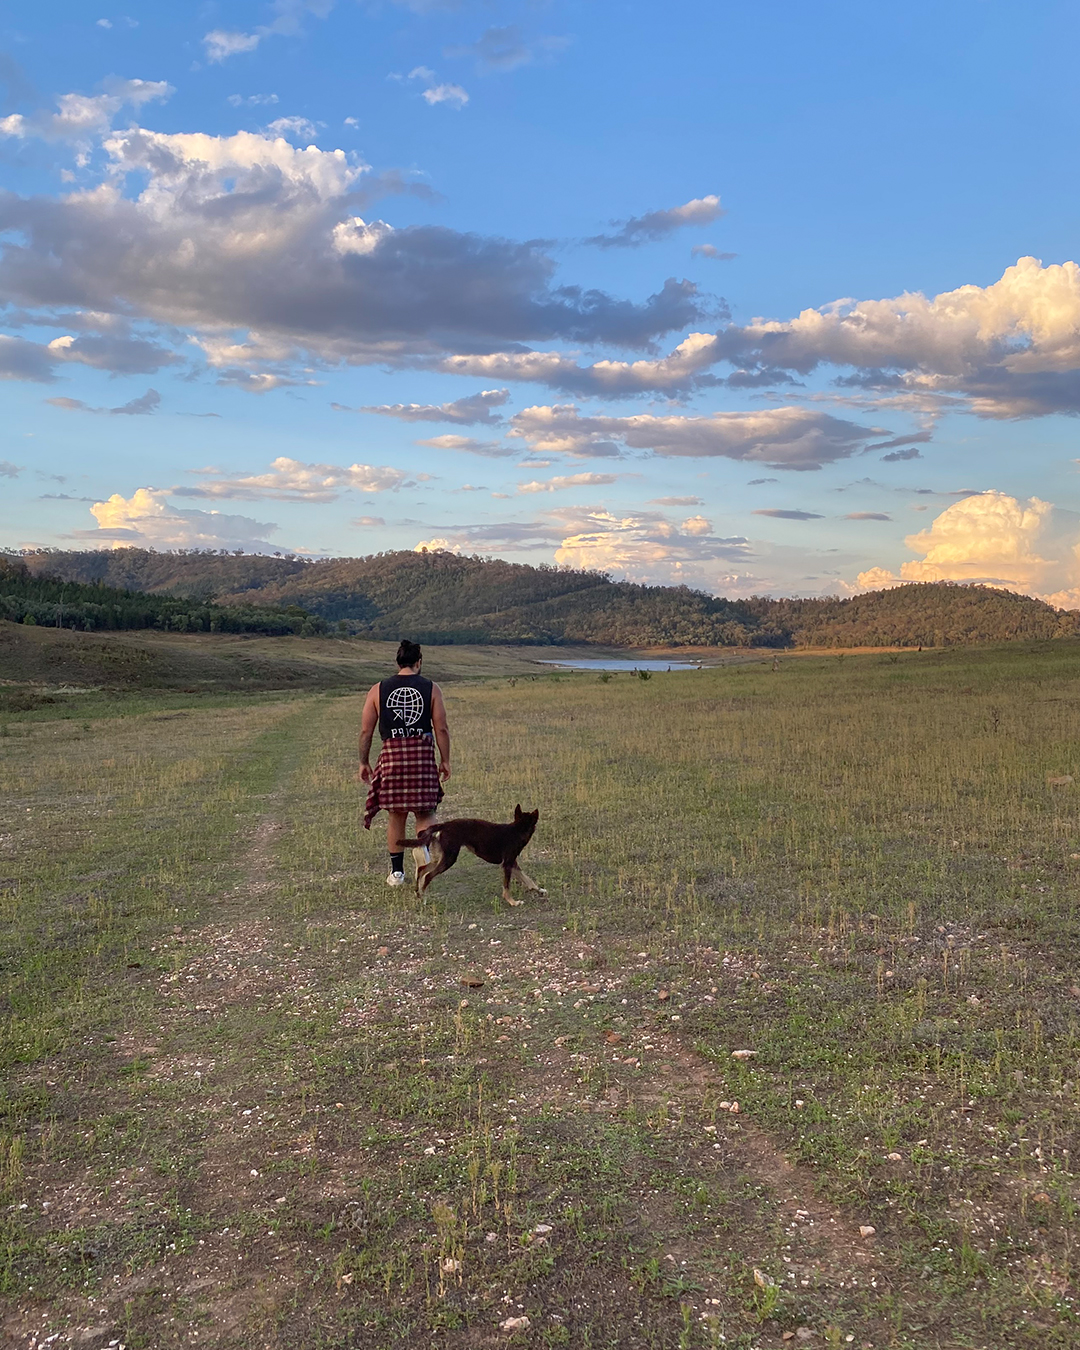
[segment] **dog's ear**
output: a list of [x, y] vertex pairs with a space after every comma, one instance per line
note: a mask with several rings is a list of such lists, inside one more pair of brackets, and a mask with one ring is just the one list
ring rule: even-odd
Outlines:
[[522, 816], [522, 808], [519, 802], [515, 807], [514, 816], [515, 820], [519, 820]]

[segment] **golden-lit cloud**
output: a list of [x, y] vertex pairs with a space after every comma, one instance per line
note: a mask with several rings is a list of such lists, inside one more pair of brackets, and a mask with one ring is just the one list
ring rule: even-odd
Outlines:
[[879, 589], [911, 581], [924, 582], [947, 581], [987, 584], [1038, 597], [1060, 607], [1080, 607], [1080, 517], [1033, 496], [1025, 501], [997, 491], [986, 491], [950, 504], [927, 528], [905, 538], [907, 546], [922, 557], [902, 564], [898, 575], [883, 567], [874, 567], [858, 574], [858, 589]]
[[95, 502], [90, 509], [98, 524], [97, 530], [73, 530], [72, 536], [105, 548], [140, 547], [163, 551], [182, 549], [241, 549], [251, 552], [271, 552], [275, 547], [264, 537], [276, 531], [277, 526], [242, 516], [210, 511], [177, 509], [168, 502], [169, 491], [152, 488], [138, 488], [129, 499], [117, 492], [104, 501]]

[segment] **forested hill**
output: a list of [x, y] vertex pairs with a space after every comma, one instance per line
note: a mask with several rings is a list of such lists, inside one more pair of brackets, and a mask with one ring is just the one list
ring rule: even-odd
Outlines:
[[639, 647], [668, 645], [735, 646], [933, 646], [1069, 636], [1080, 633], [1080, 613], [1055, 609], [1041, 601], [992, 588], [941, 583], [913, 584], [845, 599], [729, 600], [681, 587], [646, 586], [614, 581], [605, 574], [438, 553], [401, 552], [308, 562], [294, 558], [206, 552], [157, 553], [136, 549], [76, 552], [51, 551], [24, 555], [21, 560], [36, 574], [240, 609], [251, 606], [281, 611], [293, 606], [350, 632], [385, 640], [409, 634], [430, 642], [583, 643]]
[[0, 553], [0, 619], [22, 624], [90, 631], [107, 631], [151, 629], [170, 632], [216, 632], [240, 634], [317, 636], [327, 631], [327, 622], [295, 605], [287, 608], [245, 603], [220, 605], [204, 599], [159, 592], [155, 594], [109, 586], [97, 581], [83, 582], [52, 572], [32, 571], [19, 559]]

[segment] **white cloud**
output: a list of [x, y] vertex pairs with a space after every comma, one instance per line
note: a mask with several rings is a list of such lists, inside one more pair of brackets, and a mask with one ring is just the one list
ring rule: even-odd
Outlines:
[[415, 545], [413, 551], [420, 552], [426, 551], [430, 552], [443, 551], [458, 553], [462, 552], [462, 545], [454, 544], [448, 539], [444, 537], [436, 537], [429, 540], [421, 541]]
[[659, 512], [632, 512], [621, 514], [571, 505], [547, 511], [531, 520], [453, 527], [415, 547], [473, 553], [531, 552], [554, 547], [556, 563], [573, 567], [609, 571], [618, 576], [639, 581], [702, 585], [718, 589], [732, 580], [731, 565], [743, 565], [754, 556], [745, 538], [716, 538], [709, 522], [694, 516], [680, 526]]
[[711, 577], [713, 586], [721, 579], [717, 563], [727, 566], [748, 561], [752, 555], [746, 538], [714, 538], [710, 522], [696, 516], [678, 526], [656, 513], [630, 513], [622, 517], [599, 510], [582, 519], [566, 521], [573, 526], [584, 526], [564, 538], [554, 554], [557, 564], [609, 572], [627, 579], [652, 583], [697, 584]]
[[273, 18], [266, 24], [259, 26], [251, 33], [218, 29], [207, 33], [203, 39], [207, 59], [213, 63], [219, 63], [234, 55], [250, 52], [256, 49], [264, 38], [272, 36], [295, 36], [302, 33], [302, 20], [309, 15], [318, 18], [325, 18], [333, 8], [334, 0], [274, 0], [272, 7]]
[[666, 357], [629, 362], [604, 359], [585, 366], [579, 365], [572, 354], [561, 352], [502, 352], [454, 355], [442, 358], [437, 367], [447, 373], [534, 382], [565, 391], [594, 395], [626, 395], [650, 392], [673, 392], [694, 387], [697, 378], [719, 359], [721, 339], [716, 334], [692, 332]]
[[703, 499], [697, 496], [688, 495], [686, 496], [668, 496], [656, 498], [651, 500], [650, 504], [670, 507], [679, 506], [694, 506], [703, 504]]
[[234, 94], [228, 96], [227, 101], [232, 107], [276, 105], [279, 101], [278, 94], [272, 93], [268, 94], [257, 94], [246, 96]]
[[901, 578], [897, 576], [888, 569], [880, 567], [873, 567], [858, 574], [857, 586], [850, 588], [854, 591], [860, 591], [888, 589], [904, 584]]
[[266, 132], [274, 136], [292, 136], [306, 138], [310, 141], [314, 141], [318, 134], [318, 129], [313, 121], [300, 116], [290, 116], [276, 119], [267, 125]]
[[965, 285], [929, 299], [920, 293], [905, 293], [893, 299], [866, 301], [840, 300], [822, 309], [808, 309], [786, 322], [756, 320], [744, 328], [731, 328], [722, 336], [721, 353], [731, 360], [755, 360], [769, 367], [808, 373], [820, 364], [855, 367], [862, 373], [847, 380], [854, 387], [904, 391], [928, 396], [963, 395], [975, 412], [983, 416], [1008, 417], [1080, 411], [1080, 267], [1074, 261], [1045, 267], [1034, 257], [1024, 257], [989, 286]]
[[[247, 353], [232, 364], [275, 380], [246, 381], [252, 389], [281, 383], [287, 369], [313, 362], [432, 366], [450, 352], [494, 350], [533, 341], [601, 342], [641, 348], [660, 334], [694, 321], [700, 305], [691, 282], [670, 282], [641, 305], [554, 284], [555, 262], [536, 241], [524, 243], [417, 225], [398, 229], [355, 214], [367, 166], [339, 149], [297, 148], [285, 140], [243, 131], [222, 138], [199, 133], [163, 134], [135, 127], [108, 135], [102, 143], [111, 163], [101, 184], [60, 198], [0, 196], [0, 301], [46, 312], [67, 305], [192, 330], [205, 348], [222, 343]], [[258, 346], [275, 346], [282, 353], [270, 371], [258, 366]]]
[[6, 460], [0, 460], [0, 477], [5, 477], [13, 479], [19, 476], [24, 466], [18, 466], [11, 462]]
[[263, 35], [259, 33], [247, 33], [217, 29], [209, 32], [203, 38], [206, 57], [212, 63], [220, 63], [234, 55], [250, 52], [257, 48]]
[[554, 477], [548, 480], [518, 483], [518, 492], [522, 494], [560, 491], [577, 487], [610, 485], [618, 481], [618, 475], [585, 472], [576, 474]]
[[615, 234], [594, 236], [585, 242], [604, 248], [619, 247], [636, 247], [645, 243], [659, 240], [684, 227], [711, 224], [725, 214], [717, 195], [691, 200], [677, 207], [650, 212], [638, 217], [633, 217], [624, 222], [614, 222], [622, 226]]
[[297, 380], [273, 372], [254, 372], [237, 368], [225, 368], [220, 371], [217, 381], [219, 385], [234, 386], [256, 394], [268, 393], [283, 387], [314, 386], [320, 382], [313, 380]]
[[21, 138], [35, 137], [48, 141], [70, 141], [87, 144], [94, 138], [108, 132], [116, 115], [125, 105], [137, 109], [152, 101], [168, 99], [175, 90], [167, 82], [113, 79], [104, 83], [104, 93], [90, 96], [73, 93], [60, 95], [57, 99], [58, 112], [49, 113], [42, 112], [28, 116], [14, 114], [0, 120], [0, 134]]
[[162, 551], [180, 549], [242, 549], [249, 552], [273, 552], [274, 546], [263, 537], [276, 531], [276, 525], [256, 521], [247, 517], [197, 510], [179, 510], [168, 503], [168, 491], [152, 488], [139, 488], [129, 499], [115, 493], [105, 501], [94, 503], [90, 509], [98, 524], [97, 530], [73, 531], [73, 536], [101, 546], [115, 548], [137, 546]]
[[333, 247], [338, 254], [365, 256], [372, 254], [378, 247], [393, 231], [393, 227], [381, 220], [368, 223], [358, 216], [336, 224], [331, 233]]
[[404, 404], [364, 406], [356, 410], [336, 404], [331, 406], [343, 411], [354, 411], [392, 417], [409, 423], [422, 422], [446, 422], [467, 425], [481, 424], [492, 425], [501, 423], [502, 417], [492, 411], [506, 403], [509, 397], [509, 389], [491, 389], [438, 405]]
[[574, 404], [530, 407], [513, 416], [511, 435], [525, 440], [535, 450], [588, 457], [620, 455], [620, 444], [634, 449], [649, 450], [660, 456], [722, 457], [764, 463], [776, 469], [810, 470], [858, 452], [880, 432], [837, 418], [816, 409], [793, 406], [746, 412], [724, 412], [703, 416], [581, 416]]
[[431, 107], [440, 104], [446, 104], [456, 110], [463, 108], [469, 101], [469, 95], [461, 86], [450, 83], [441, 83], [423, 90], [422, 97]]
[[229, 476], [216, 469], [199, 471], [207, 480], [200, 487], [173, 489], [173, 495], [192, 497], [246, 500], [274, 499], [301, 502], [327, 502], [336, 500], [342, 491], [353, 490], [368, 493], [399, 489], [409, 476], [391, 467], [359, 464], [343, 467], [315, 463], [311, 464], [282, 456], [272, 461], [269, 471], [263, 474], [242, 476]]
[[1061, 607], [1080, 608], [1080, 516], [1035, 497], [1022, 500], [994, 490], [965, 497], [946, 508], [926, 529], [905, 538], [906, 546], [923, 557], [902, 563], [899, 575], [877, 566], [858, 574], [858, 589], [877, 589], [910, 581], [926, 582], [949, 581], [985, 584], [1036, 596]]
[[734, 260], [738, 255], [731, 252], [722, 252], [713, 245], [707, 243], [693, 246], [690, 255], [720, 261]]
[[[425, 85], [421, 95], [431, 107], [443, 103], [459, 110], [469, 102], [469, 96], [465, 89], [458, 85], [439, 81], [435, 71], [421, 64], [410, 71], [406, 79], [410, 81], [417, 81]], [[400, 75], [393, 75], [392, 79], [401, 80]]]

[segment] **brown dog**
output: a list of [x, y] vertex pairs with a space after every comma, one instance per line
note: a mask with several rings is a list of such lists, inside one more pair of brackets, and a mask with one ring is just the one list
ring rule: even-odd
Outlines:
[[418, 865], [416, 875], [416, 895], [420, 898], [434, 877], [447, 870], [455, 863], [462, 848], [466, 848], [484, 861], [501, 866], [503, 871], [503, 898], [510, 906], [525, 903], [513, 898], [508, 887], [515, 876], [529, 891], [542, 896], [548, 893], [521, 870], [516, 861], [534, 833], [540, 811], [523, 812], [519, 803], [515, 808], [514, 821], [508, 824], [498, 824], [478, 819], [460, 819], [443, 822], [419, 831], [415, 840], [404, 840], [405, 845], [427, 848], [431, 860]]

